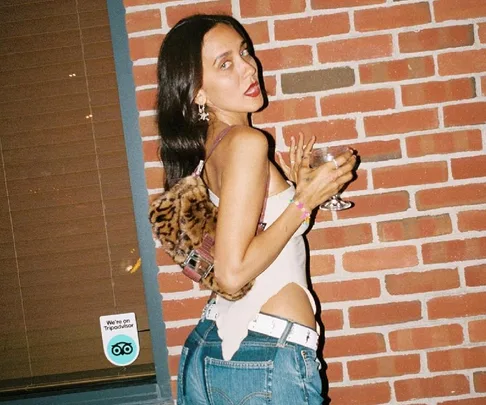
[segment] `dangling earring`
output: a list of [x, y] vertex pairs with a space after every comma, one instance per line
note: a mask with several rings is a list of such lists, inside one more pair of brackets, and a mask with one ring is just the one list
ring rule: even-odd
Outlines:
[[206, 111], [206, 107], [205, 104], [198, 104], [198, 109], [199, 121], [209, 121], [209, 115]]

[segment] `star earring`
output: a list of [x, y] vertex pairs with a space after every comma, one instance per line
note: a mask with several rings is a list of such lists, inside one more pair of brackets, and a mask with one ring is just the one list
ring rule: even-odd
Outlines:
[[209, 115], [206, 111], [206, 107], [205, 104], [198, 104], [198, 109], [199, 121], [209, 121]]

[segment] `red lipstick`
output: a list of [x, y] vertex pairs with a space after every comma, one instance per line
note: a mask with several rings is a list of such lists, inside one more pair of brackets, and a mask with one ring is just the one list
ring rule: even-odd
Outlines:
[[260, 95], [261, 93], [260, 87], [257, 81], [256, 83], [251, 84], [247, 90], [244, 94], [247, 96], [252, 97], [256, 97]]

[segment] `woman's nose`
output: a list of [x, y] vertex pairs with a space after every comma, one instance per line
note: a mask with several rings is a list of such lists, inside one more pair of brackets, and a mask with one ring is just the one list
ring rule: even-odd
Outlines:
[[243, 60], [244, 65], [244, 69], [245, 75], [249, 75], [252, 76], [255, 74], [257, 69], [256, 66], [255, 62], [252, 60], [251, 61], [247, 60]]

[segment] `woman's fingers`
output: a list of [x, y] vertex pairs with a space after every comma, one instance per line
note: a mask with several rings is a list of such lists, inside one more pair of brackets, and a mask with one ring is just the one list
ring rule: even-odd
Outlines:
[[286, 163], [281, 152], [277, 152], [277, 156], [279, 161], [280, 166], [284, 172], [287, 178], [290, 172], [290, 168]]

